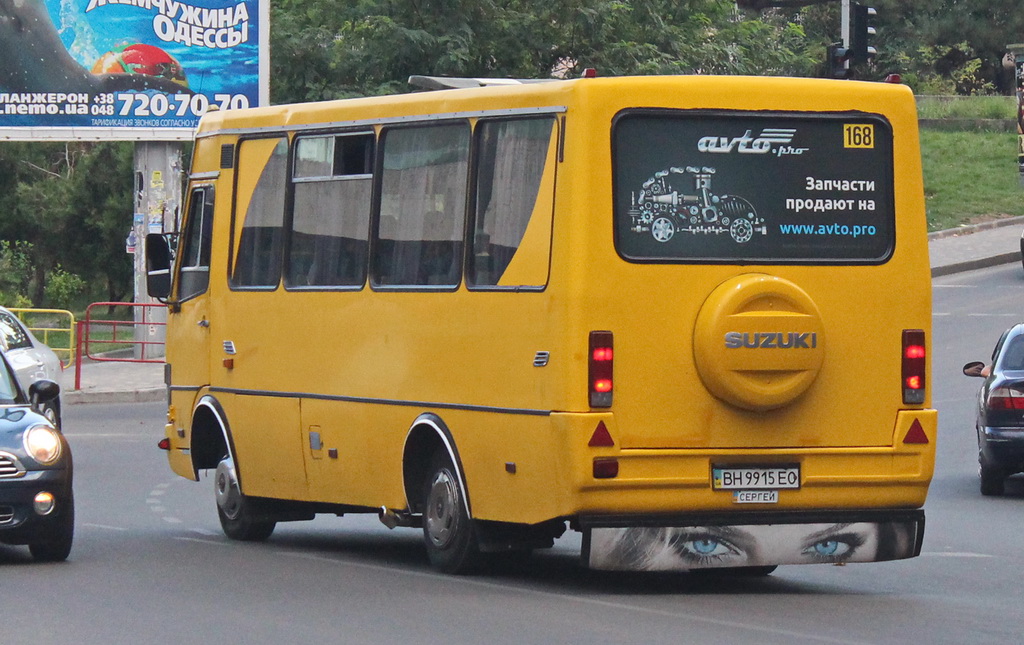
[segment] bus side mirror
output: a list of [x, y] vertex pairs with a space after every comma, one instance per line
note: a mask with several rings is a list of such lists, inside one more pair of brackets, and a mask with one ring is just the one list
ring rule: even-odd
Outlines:
[[165, 301], [170, 295], [171, 289], [171, 251], [169, 241], [163, 234], [151, 233], [145, 237], [145, 252], [147, 276], [147, 289], [148, 295], [161, 301]]

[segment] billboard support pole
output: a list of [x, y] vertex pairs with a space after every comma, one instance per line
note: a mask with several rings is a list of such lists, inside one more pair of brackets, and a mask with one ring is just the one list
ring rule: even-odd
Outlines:
[[[148, 296], [146, 286], [145, 236], [149, 233], [173, 233], [178, 231], [182, 201], [182, 159], [183, 143], [175, 141], [140, 141], [135, 144], [134, 160], [135, 194], [133, 219], [126, 243], [126, 250], [133, 256], [134, 276], [134, 302], [139, 305], [157, 302]], [[145, 308], [135, 308], [136, 315], [135, 326], [136, 355], [145, 347], [163, 347], [165, 325], [144, 323], [165, 322], [165, 311], [159, 308], [149, 313], [150, 317], [162, 316], [163, 320], [138, 320]], [[136, 359], [157, 357], [135, 355]]]

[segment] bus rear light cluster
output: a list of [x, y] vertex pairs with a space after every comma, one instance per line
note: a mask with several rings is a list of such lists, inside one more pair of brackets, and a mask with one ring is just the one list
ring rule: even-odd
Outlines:
[[902, 395], [904, 404], [923, 404], [925, 400], [926, 386], [926, 342], [924, 330], [916, 329], [905, 329], [902, 333]]
[[589, 403], [591, 407], [611, 407], [613, 395], [613, 336], [611, 331], [591, 331], [589, 337], [588, 373], [589, 387]]
[[617, 477], [619, 470], [618, 458], [610, 458], [600, 457], [593, 460], [593, 477], [596, 479], [609, 479]]

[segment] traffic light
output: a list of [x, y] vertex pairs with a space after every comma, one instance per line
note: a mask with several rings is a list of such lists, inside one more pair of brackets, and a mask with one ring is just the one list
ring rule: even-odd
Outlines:
[[877, 32], [871, 23], [877, 12], [874, 8], [854, 3], [851, 7], [851, 28], [849, 54], [850, 60], [854, 63], [866, 63], [876, 55], [876, 49], [870, 45], [869, 38]]
[[828, 60], [829, 77], [837, 79], [847, 79], [852, 77], [852, 71], [849, 66], [850, 56], [850, 50], [837, 43], [828, 46], [827, 52]]

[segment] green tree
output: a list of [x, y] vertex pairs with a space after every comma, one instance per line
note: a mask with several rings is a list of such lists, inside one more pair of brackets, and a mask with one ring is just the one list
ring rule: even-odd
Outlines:
[[[111, 251], [115, 243], [120, 244], [131, 221], [132, 148], [130, 143], [69, 142], [65, 143], [26, 143], [0, 145], [0, 166], [6, 189], [0, 199], [0, 239], [24, 248], [29, 260], [21, 269], [32, 271], [24, 279], [25, 293], [37, 307], [47, 304], [46, 287], [51, 275], [74, 274], [87, 282], [90, 295], [98, 293], [123, 295], [130, 292], [131, 265], [121, 246], [119, 255]], [[54, 273], [63, 266], [63, 273]]]
[[1012, 94], [1015, 88], [1014, 70], [1004, 61], [1008, 44], [1024, 41], [1024, 8], [1017, 0], [864, 0], [878, 9], [878, 68], [902, 72], [915, 90], [924, 93], [949, 93], [968, 94], [987, 93]]
[[818, 42], [808, 46], [801, 24], [780, 13], [767, 21], [738, 12], [732, 0], [362, 0], [342, 5], [326, 0], [281, 0], [273, 5], [272, 49], [274, 56], [271, 96], [275, 103], [408, 91], [406, 79], [413, 74], [429, 75], [546, 78], [553, 75], [576, 76], [586, 67], [596, 67], [602, 75], [677, 73], [812, 74], [819, 62]]
[[81, 161], [78, 175], [81, 180], [74, 183], [73, 198], [78, 206], [77, 214], [70, 227], [74, 239], [83, 241], [69, 249], [64, 262], [65, 266], [92, 284], [91, 294], [96, 300], [121, 301], [131, 300], [133, 295], [133, 259], [125, 250], [125, 238], [132, 224], [134, 205], [133, 144], [124, 142], [97, 145]]

